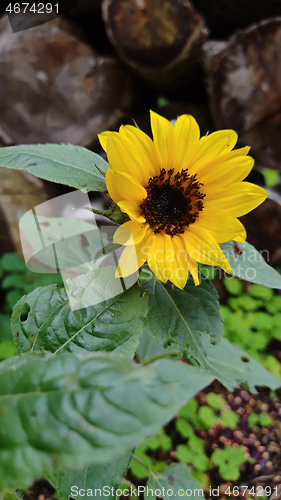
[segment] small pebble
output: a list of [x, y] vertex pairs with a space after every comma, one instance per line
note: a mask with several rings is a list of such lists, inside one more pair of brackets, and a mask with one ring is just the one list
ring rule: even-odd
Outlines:
[[235, 430], [234, 433], [233, 433], [236, 438], [242, 439], [243, 437], [243, 433], [239, 430]]
[[248, 392], [244, 390], [242, 390], [240, 394], [243, 399], [247, 401], [250, 399], [250, 396]]
[[238, 396], [234, 398], [234, 403], [237, 405], [241, 405], [243, 401], [241, 397], [239, 396]]
[[261, 464], [256, 464], [253, 469], [254, 471], [255, 472], [259, 472], [262, 468]]

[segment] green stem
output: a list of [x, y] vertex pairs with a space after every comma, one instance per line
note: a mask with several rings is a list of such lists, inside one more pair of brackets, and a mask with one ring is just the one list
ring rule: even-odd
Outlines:
[[159, 359], [166, 358], [164, 357], [171, 356], [179, 356], [179, 351], [168, 351], [167, 353], [163, 353], [151, 358], [148, 360], [142, 363], [143, 365], [147, 365], [154, 362], [155, 361]]

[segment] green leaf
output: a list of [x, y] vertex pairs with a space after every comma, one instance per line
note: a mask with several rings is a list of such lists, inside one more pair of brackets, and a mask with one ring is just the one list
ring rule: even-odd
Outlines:
[[196, 415], [198, 407], [198, 403], [196, 399], [194, 398], [181, 408], [181, 409], [178, 413], [179, 416], [184, 417], [190, 419], [194, 418]]
[[[142, 333], [142, 327], [147, 308], [147, 295], [139, 299], [139, 289], [137, 284], [124, 292], [94, 306], [72, 311], [64, 289], [60, 289], [55, 285], [39, 288], [35, 290], [26, 296], [22, 297], [15, 307], [12, 316], [12, 330], [18, 353], [26, 352], [31, 349], [44, 350], [55, 352], [59, 350], [76, 352], [95, 351], [103, 349], [111, 351], [131, 340], [127, 345], [123, 345], [123, 354], [131, 356], [138, 343], [139, 338]], [[93, 280], [92, 286], [98, 288], [99, 284], [106, 286], [109, 275], [113, 268], [106, 268], [98, 271], [98, 282]], [[27, 320], [22, 323], [21, 314], [24, 304], [28, 304], [30, 308]], [[91, 287], [88, 287], [87, 292], [91, 293]]]
[[245, 461], [245, 453], [241, 447], [237, 448], [230, 446], [222, 450], [221, 449], [217, 449], [212, 453], [211, 458], [216, 465], [218, 465], [220, 475], [225, 479], [231, 481], [235, 481], [239, 479], [240, 473], [240, 467]]
[[200, 471], [207, 471], [210, 467], [210, 462], [208, 458], [205, 454], [204, 452], [198, 453], [194, 452], [194, 455], [192, 460], [192, 464]]
[[149, 306], [147, 318], [145, 322], [145, 329], [152, 337], [164, 347], [168, 346], [172, 342], [177, 342], [182, 356], [191, 356], [195, 358], [207, 372], [213, 375], [217, 378], [231, 384], [235, 384], [234, 379], [229, 375], [218, 371], [211, 363], [202, 344], [203, 338], [207, 339], [209, 344], [210, 340], [214, 343], [219, 342], [222, 334], [222, 323], [219, 311], [219, 306], [217, 293], [213, 285], [206, 281], [202, 281], [200, 285], [195, 287], [192, 279], [189, 279], [187, 284], [183, 291], [170, 284], [164, 284], [157, 279], [153, 274], [141, 287], [149, 292]]
[[151, 435], [172, 418], [180, 406], [191, 398], [211, 382], [211, 378], [204, 372], [181, 362], [169, 360], [162, 360], [144, 367], [124, 358], [103, 353], [81, 354], [63, 353], [58, 356], [44, 353], [28, 353], [18, 357], [8, 359], [0, 364], [0, 490], [6, 488], [26, 488], [36, 478], [45, 476], [53, 471], [86, 466], [107, 464], [123, 455]]
[[11, 271], [15, 272], [20, 271], [26, 271], [26, 266], [24, 261], [18, 254], [14, 253], [7, 253], [3, 256], [2, 263], [3, 270], [7, 271]]
[[239, 420], [239, 416], [234, 412], [230, 410], [226, 410], [222, 412], [220, 416], [220, 419], [227, 427], [231, 428], [235, 428]]
[[11, 324], [11, 319], [9, 314], [1, 314], [0, 312], [0, 322], [1, 326], [0, 333], [0, 341], [12, 341]]
[[254, 284], [249, 288], [248, 292], [250, 295], [258, 299], [261, 299], [267, 301], [267, 300], [270, 301], [273, 299], [274, 295], [274, 291], [271, 289], [267, 287], [255, 284]]
[[253, 428], [255, 426], [259, 423], [259, 416], [255, 413], [251, 413], [248, 418], [247, 421], [247, 425], [249, 428]]
[[4, 491], [0, 492], [0, 500], [22, 500], [23, 498], [23, 493], [17, 490], [5, 489]]
[[260, 167], [255, 166], [256, 169], [260, 172], [261, 172], [264, 177], [266, 187], [273, 187], [277, 184], [280, 177], [280, 173], [279, 170], [277, 170], [269, 168]]
[[13, 288], [18, 289], [25, 290], [26, 286], [28, 286], [30, 283], [29, 279], [24, 275], [22, 274], [10, 274], [5, 277], [2, 282], [2, 288], [5, 289]]
[[281, 275], [274, 269], [266, 263], [261, 254], [253, 246], [248, 243], [243, 244], [239, 243], [239, 248], [243, 252], [239, 255], [235, 249], [233, 241], [232, 241], [219, 245], [227, 258], [231, 266], [232, 270], [231, 274], [245, 280], [272, 288], [281, 289]]
[[0, 342], [0, 360], [5, 359], [6, 359], [15, 355], [16, 353], [16, 349], [13, 341], [12, 340], [10, 341], [6, 341]]
[[[215, 366], [217, 370], [227, 375], [228, 374], [237, 381], [237, 385], [247, 381], [250, 391], [254, 394], [258, 393], [254, 386], [263, 386], [268, 387], [273, 390], [281, 386], [281, 381], [265, 369], [262, 365], [252, 358], [244, 351], [235, 345], [230, 343], [227, 339], [222, 339], [219, 345], [213, 346], [207, 340], [203, 339], [203, 344], [207, 352], [208, 357], [213, 366]], [[223, 383], [230, 391], [233, 388], [223, 382]]]
[[171, 353], [172, 354], [179, 350], [177, 346], [174, 342], [171, 346], [163, 347], [156, 341], [144, 330], [143, 334], [141, 337], [139, 345], [136, 353], [142, 363], [146, 363], [152, 360], [156, 357], [167, 356]]
[[188, 446], [184, 444], [179, 444], [181, 445], [176, 446], [176, 455], [178, 460], [185, 463], [191, 463], [193, 455], [192, 451]]
[[229, 278], [225, 278], [223, 282], [226, 289], [231, 295], [241, 295], [243, 286], [242, 287], [242, 283], [239, 279], [233, 277]]
[[216, 410], [219, 410], [225, 407], [226, 406], [226, 402], [217, 394], [213, 392], [211, 392], [206, 395], [206, 400], [209, 406]]
[[218, 418], [215, 414], [213, 409], [208, 406], [204, 405], [203, 405], [199, 408], [198, 415], [206, 430], [210, 429], [213, 426], [218, 422]]
[[7, 168], [20, 170], [25, 169], [37, 177], [57, 183], [64, 184], [86, 192], [106, 189], [105, 180], [104, 176], [99, 172], [96, 166], [100, 169], [105, 172], [109, 164], [98, 155], [82, 147], [71, 145], [48, 144], [44, 145], [24, 145], [0, 148], [0, 166]]
[[125, 455], [114, 460], [109, 464], [98, 466], [86, 466], [82, 471], [72, 470], [67, 470], [58, 474], [57, 475], [56, 481], [53, 485], [58, 493], [66, 500], [71, 496], [73, 498], [83, 496], [84, 491], [78, 492], [81, 490], [85, 490], [85, 496], [94, 496], [102, 498], [105, 497], [111, 500], [115, 500], [116, 494], [116, 490], [119, 486], [132, 457], [132, 452], [130, 452]]
[[260, 425], [263, 427], [267, 427], [272, 426], [272, 419], [269, 415], [264, 412], [261, 412], [259, 416]]
[[[144, 496], [145, 500], [156, 500], [156, 496], [165, 500], [175, 499], [179, 497], [179, 490], [183, 490], [182, 495], [194, 500], [200, 498], [204, 498], [203, 491], [199, 482], [195, 479], [191, 477], [188, 467], [182, 463], [180, 464], [174, 464], [167, 467], [163, 473], [156, 475], [152, 473], [149, 477], [146, 487]], [[158, 492], [155, 494], [155, 489]]]
[[[140, 479], [148, 478], [149, 474], [149, 472], [146, 466], [139, 462], [134, 459], [131, 462], [130, 467], [130, 471], [133, 475], [135, 478]], [[151, 458], [144, 454], [142, 454], [146, 456], [141, 458], [143, 458], [147, 457], [147, 459], [151, 460], [152, 463], [149, 465], [153, 465], [153, 462]]]
[[155, 451], [158, 449], [162, 449], [166, 451], [170, 451], [172, 448], [172, 442], [171, 437], [166, 434], [163, 428], [161, 428], [159, 432], [156, 435], [152, 436], [146, 440], [144, 444], [146, 448]]
[[194, 434], [193, 429], [193, 428], [184, 418], [180, 418], [176, 420], [176, 428], [179, 433], [185, 438], [188, 438]]

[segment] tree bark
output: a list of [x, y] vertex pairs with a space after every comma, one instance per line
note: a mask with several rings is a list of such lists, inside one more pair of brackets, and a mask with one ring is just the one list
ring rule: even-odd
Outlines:
[[217, 128], [233, 128], [238, 132], [241, 143], [250, 145], [252, 148], [251, 153], [263, 166], [281, 169], [281, 67], [281, 17], [263, 21], [244, 30], [238, 32], [226, 42], [207, 42], [204, 47], [204, 64], [207, 76], [210, 109]]
[[103, 0], [103, 14], [108, 35], [116, 50], [125, 63], [129, 65], [143, 78], [157, 85], [166, 85], [187, 74], [198, 58], [198, 50], [208, 34], [203, 19], [188, 0], [143, 0], [139, 2], [131, 0]]

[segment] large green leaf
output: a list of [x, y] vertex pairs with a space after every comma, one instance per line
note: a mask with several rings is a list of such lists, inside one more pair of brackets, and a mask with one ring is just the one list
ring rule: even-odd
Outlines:
[[143, 288], [149, 292], [148, 314], [145, 323], [145, 329], [152, 337], [164, 347], [168, 345], [172, 342], [177, 342], [182, 356], [191, 356], [195, 358], [205, 370], [217, 378], [226, 383], [235, 385], [235, 381], [230, 374], [220, 373], [211, 363], [202, 344], [203, 337], [207, 338], [208, 342], [218, 343], [222, 334], [222, 322], [219, 311], [219, 305], [217, 293], [214, 287], [206, 280], [201, 282], [198, 288], [194, 286], [192, 279], [189, 279], [186, 286], [183, 291], [168, 283], [164, 284], [157, 279], [153, 274], [142, 286]]
[[87, 466], [82, 471], [72, 470], [67, 470], [57, 474], [56, 480], [53, 485], [58, 493], [66, 500], [68, 500], [69, 496], [75, 497], [78, 496], [94, 496], [102, 498], [105, 497], [109, 500], [115, 500], [116, 496], [116, 490], [119, 486], [134, 453], [130, 452], [124, 456], [117, 458], [109, 464], [98, 466]]
[[[147, 295], [140, 299], [138, 286], [136, 283], [132, 288], [107, 300], [89, 307], [72, 311], [64, 289], [59, 289], [56, 284], [38, 288], [26, 296], [22, 297], [15, 307], [12, 316], [12, 330], [18, 353], [26, 352], [31, 349], [44, 350], [55, 352], [59, 350], [74, 352], [97, 351], [103, 349], [112, 351], [131, 339], [131, 350], [126, 345], [124, 353], [130, 356], [132, 348], [136, 348], [143, 328], [143, 323], [147, 310]], [[100, 283], [107, 284], [108, 276], [112, 271], [111, 267], [99, 270], [97, 281], [92, 280], [92, 286], [98, 288]], [[28, 318], [22, 323], [21, 314], [26, 303], [30, 308]], [[92, 287], [88, 287], [86, 300], [90, 300], [89, 295]]]
[[158, 358], [165, 357], [171, 355], [176, 355], [180, 356], [179, 350], [177, 344], [173, 343], [165, 348], [163, 347], [156, 341], [144, 330], [144, 331], [140, 339], [139, 345], [136, 353], [141, 363], [145, 364], [151, 362], [154, 358]]
[[185, 498], [187, 497], [192, 500], [205, 497], [199, 481], [191, 477], [189, 470], [186, 464], [182, 463], [178, 464], [174, 464], [166, 468], [164, 472], [157, 474], [151, 473], [145, 488], [145, 500], [156, 500], [156, 496], [165, 500], [172, 500], [181, 496]]
[[227, 258], [231, 266], [232, 270], [231, 274], [245, 280], [272, 288], [281, 289], [281, 276], [277, 271], [267, 264], [262, 255], [253, 246], [248, 243], [243, 244], [239, 243], [237, 249], [234, 245], [234, 241], [230, 241], [230, 242], [219, 245]]
[[106, 189], [104, 177], [95, 166], [105, 172], [109, 164], [98, 155], [82, 147], [71, 145], [48, 144], [44, 145], [38, 145], [24, 145], [0, 148], [0, 166], [7, 168], [20, 170], [25, 169], [37, 177], [57, 183], [63, 184], [80, 189], [86, 192]]
[[[208, 358], [214, 367], [219, 371], [234, 378], [238, 384], [245, 382], [248, 384], [251, 393], [255, 394], [257, 393], [256, 386], [263, 386], [268, 387], [273, 390], [275, 390], [281, 386], [281, 380], [278, 379], [261, 365], [259, 362], [252, 358], [244, 351], [237, 346], [231, 343], [226, 339], [222, 339], [218, 346], [213, 346], [203, 338], [203, 344], [207, 352]], [[234, 389], [228, 384], [223, 384], [230, 390]]]
[[[274, 390], [281, 386], [281, 381], [272, 374], [244, 351], [237, 346], [231, 343], [226, 339], [222, 338], [219, 345], [211, 345], [207, 337], [203, 337], [202, 342], [207, 354], [208, 359], [214, 368], [226, 378], [229, 376], [234, 380], [236, 384], [247, 383], [252, 393], [257, 393], [255, 386], [264, 386]], [[153, 361], [156, 357], [168, 357], [169, 354], [176, 355], [176, 346], [173, 344], [165, 349], [148, 334], [145, 331], [141, 338], [139, 346], [136, 353], [143, 364], [148, 364]], [[234, 389], [228, 382], [222, 382], [230, 391]]]
[[0, 491], [5, 488], [25, 488], [36, 478], [45, 476], [55, 469], [82, 468], [88, 465], [96, 465], [107, 464], [126, 453], [154, 433], [172, 417], [180, 407], [211, 382], [212, 378], [201, 370], [178, 361], [162, 360], [144, 367], [122, 357], [106, 353], [95, 353], [80, 355], [69, 353], [63, 353], [58, 356], [44, 353], [26, 353], [19, 357], [9, 359], [0, 364]]

